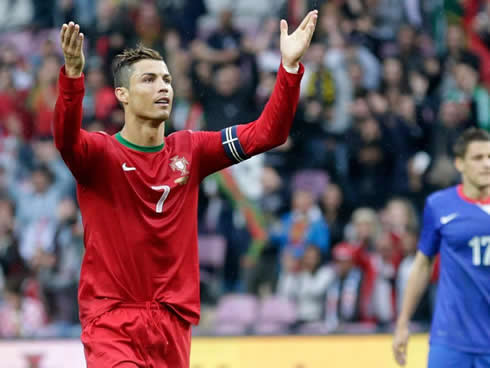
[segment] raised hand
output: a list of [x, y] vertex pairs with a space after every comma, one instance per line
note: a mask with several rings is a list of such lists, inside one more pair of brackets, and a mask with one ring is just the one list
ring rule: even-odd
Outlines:
[[280, 38], [280, 49], [282, 57], [282, 63], [286, 69], [297, 70], [299, 66], [299, 61], [309, 46], [315, 29], [318, 16], [318, 10], [313, 10], [307, 14], [298, 28], [290, 35], [288, 35], [288, 23], [283, 19], [280, 23], [280, 29], [281, 33]]
[[65, 71], [67, 76], [75, 78], [81, 76], [85, 62], [85, 59], [83, 51], [83, 43], [84, 37], [83, 33], [80, 33], [80, 26], [71, 21], [69, 24], [63, 24], [60, 32], [61, 44], [65, 61]]

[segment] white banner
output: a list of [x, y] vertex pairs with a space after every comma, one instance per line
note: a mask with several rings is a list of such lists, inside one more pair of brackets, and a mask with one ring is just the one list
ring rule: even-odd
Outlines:
[[6, 341], [0, 341], [0, 368], [86, 368], [82, 343], [78, 340], [64, 340], [24, 341], [20, 340], [16, 341]]

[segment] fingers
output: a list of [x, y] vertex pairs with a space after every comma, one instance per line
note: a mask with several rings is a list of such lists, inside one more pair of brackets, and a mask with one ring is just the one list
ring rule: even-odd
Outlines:
[[315, 11], [314, 9], [314, 11], [310, 11], [305, 17], [301, 23], [299, 27], [299, 29], [304, 30], [309, 22], [310, 18]]
[[79, 35], [79, 26], [77, 23], [74, 27], [73, 31], [71, 34], [69, 46], [72, 50], [74, 50], [76, 49], [77, 39]]
[[68, 26], [65, 24], [63, 24], [63, 25], [60, 32], [60, 37], [62, 46], [63, 46], [65, 41], [66, 33], [68, 29]]
[[401, 366], [404, 366], [406, 362], [405, 355], [405, 353], [400, 351], [397, 351], [395, 354], [395, 358], [397, 363]]
[[308, 38], [308, 46], [310, 43], [315, 30], [318, 17], [317, 11], [316, 13], [312, 14], [310, 18], [310, 20], [307, 26]]
[[77, 51], [82, 49], [82, 48], [84, 37], [83, 33], [79, 33], [78, 37], [77, 38], [76, 49]]
[[393, 346], [393, 350], [396, 362], [400, 365], [402, 366], [405, 365], [406, 361], [406, 345], [404, 344], [397, 344]]
[[62, 27], [62, 44], [63, 48], [68, 48], [70, 44], [72, 34], [73, 34], [75, 24], [72, 22], [68, 23], [70, 24], [64, 24]]
[[288, 25], [286, 20], [282, 19], [280, 22], [280, 28], [281, 36], [287, 36], [288, 34]]
[[69, 22], [69, 24], [63, 24], [62, 29], [61, 27], [60, 35], [62, 47], [64, 51], [78, 52], [81, 48], [84, 38], [83, 34], [79, 32], [81, 27], [73, 22]]

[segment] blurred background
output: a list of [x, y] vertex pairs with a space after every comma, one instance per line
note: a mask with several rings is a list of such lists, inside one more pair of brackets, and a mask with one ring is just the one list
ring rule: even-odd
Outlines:
[[[283, 146], [207, 178], [202, 184], [198, 215], [203, 319], [193, 335], [311, 335], [376, 333], [391, 332], [416, 248], [424, 199], [430, 192], [458, 183], [459, 177], [452, 164], [452, 144], [462, 130], [473, 125], [490, 131], [490, 2], [486, 0], [169, 0], [0, 0], [0, 338], [80, 337], [76, 295], [83, 248], [83, 230], [75, 192], [75, 182], [53, 145], [51, 130], [59, 70], [63, 62], [58, 39], [60, 25], [75, 19], [86, 36], [86, 89], [83, 128], [113, 134], [121, 129], [124, 115], [113, 94], [110, 67], [115, 54], [140, 42], [162, 53], [174, 78], [175, 98], [171, 120], [166, 123], [166, 134], [183, 129], [214, 130], [257, 119], [272, 90], [279, 64], [279, 18], [287, 18], [292, 31], [310, 8], [320, 9], [316, 33], [304, 61], [306, 68], [302, 83], [301, 98], [290, 138]], [[436, 264], [431, 284], [414, 317], [414, 330], [426, 331], [430, 322], [438, 275]]]

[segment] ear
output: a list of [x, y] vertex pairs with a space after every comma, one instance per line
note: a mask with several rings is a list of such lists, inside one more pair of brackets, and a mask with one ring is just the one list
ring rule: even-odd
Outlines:
[[463, 173], [464, 167], [464, 159], [460, 157], [456, 157], [454, 161], [454, 164], [459, 173]]
[[115, 89], [115, 93], [117, 100], [123, 104], [127, 104], [128, 102], [129, 92], [127, 88], [123, 87], [118, 87]]

